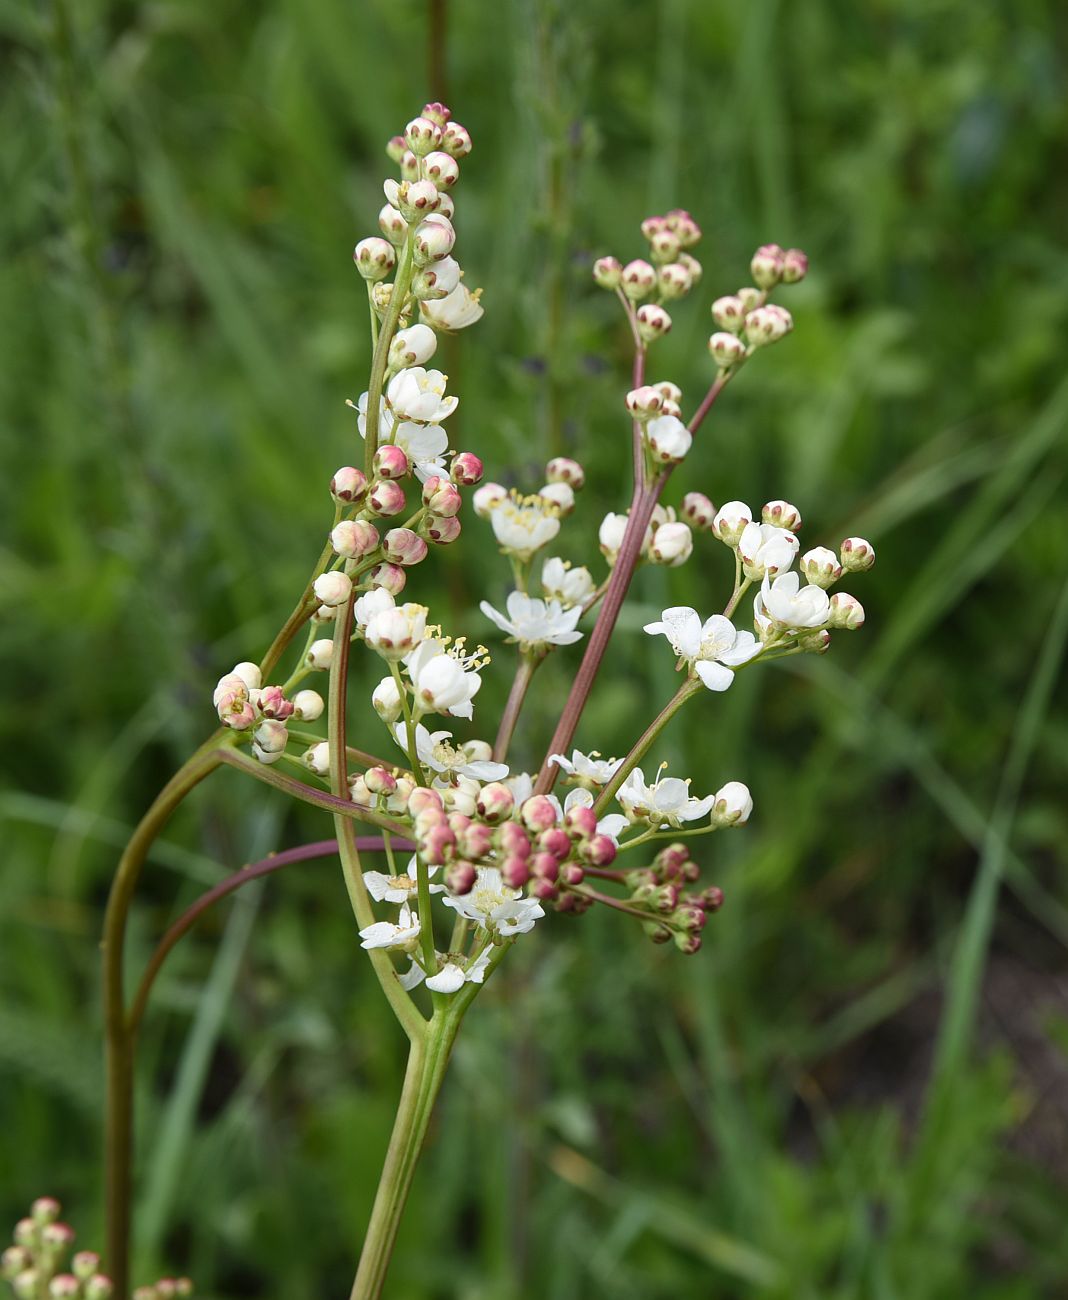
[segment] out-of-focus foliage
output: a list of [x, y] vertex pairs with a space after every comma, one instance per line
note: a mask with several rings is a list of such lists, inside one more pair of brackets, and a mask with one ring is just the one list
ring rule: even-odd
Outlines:
[[[1068, 1002], [1064, 779], [1068, 729], [1055, 692], [1065, 632], [1068, 295], [1066, 9], [1052, 0], [620, 4], [529, 0], [503, 5], [327, 0], [67, 0], [51, 5], [0, 4], [0, 151], [5, 179], [0, 225], [0, 594], [5, 675], [0, 1041], [1, 1209], [10, 1220], [45, 1189], [63, 1197], [89, 1239], [100, 1229], [97, 933], [115, 851], [160, 784], [211, 725], [210, 685], [237, 658], [256, 657], [290, 607], [328, 527], [328, 475], [354, 454], [353, 398], [368, 367], [365, 294], [348, 257], [381, 206], [382, 144], [430, 95], [446, 97], [477, 142], [464, 170], [459, 230], [468, 283], [486, 285], [487, 320], [447, 350], [456, 440], [532, 489], [549, 453], [577, 454], [590, 476], [563, 553], [590, 549], [601, 514], [625, 501], [628, 340], [613, 302], [588, 281], [594, 254], [640, 255], [639, 219], [678, 204], [700, 219], [705, 280], [654, 354], [651, 377], [676, 379], [693, 407], [709, 379], [707, 302], [745, 282], [749, 253], [767, 239], [807, 249], [813, 272], [789, 298], [797, 330], [747, 369], [718, 406], [670, 493], [797, 501], [809, 544], [868, 534], [879, 552], [876, 571], [853, 584], [869, 624], [796, 672], [753, 672], [673, 725], [663, 753], [707, 790], [732, 777], [752, 785], [757, 811], [745, 833], [716, 837], [704, 858], [729, 899], [696, 959], [651, 947], [618, 916], [552, 921], [520, 946], [469, 1022], [400, 1241], [391, 1295], [492, 1300], [529, 1296], [1039, 1300], [1068, 1273], [1062, 1202], [1068, 1171]], [[345, 1294], [385, 1143], [403, 1052], [359, 952], [339, 873], [326, 861], [289, 869], [220, 908], [170, 959], [140, 1048], [139, 1252], [145, 1272], [164, 1255], [220, 1297]], [[329, 829], [223, 772], [176, 819], [151, 861], [130, 947], [138, 963], [169, 919], [226, 868]], [[637, 630], [663, 603], [723, 604], [730, 556], [705, 539], [687, 568], [641, 574], [579, 742], [619, 752], [671, 687], [671, 659]], [[457, 631], [486, 637], [476, 599], [502, 595], [508, 578], [473, 516], [461, 540], [412, 582]], [[536, 762], [578, 654], [565, 650], [545, 670], [515, 757]], [[508, 687], [503, 646], [479, 703], [483, 717]]]

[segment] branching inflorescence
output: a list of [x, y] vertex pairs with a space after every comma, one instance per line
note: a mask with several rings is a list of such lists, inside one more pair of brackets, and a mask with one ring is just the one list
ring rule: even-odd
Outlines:
[[[633, 473], [631, 503], [599, 525], [605, 577], [556, 553], [559, 535], [585, 481], [583, 466], [569, 457], [550, 460], [543, 487], [527, 495], [485, 481], [479, 456], [450, 446], [447, 423], [459, 404], [442, 372], [431, 367], [440, 334], [474, 326], [484, 314], [479, 291], [469, 291], [456, 258], [453, 191], [472, 141], [442, 104], [429, 104], [388, 147], [401, 178], [386, 181], [378, 235], [360, 240], [353, 256], [368, 293], [373, 354], [367, 390], [353, 403], [363, 462], [337, 469], [330, 486], [334, 509], [327, 544], [296, 607], [260, 663], [241, 662], [219, 680], [212, 697], [221, 727], [157, 799], [120, 863], [104, 933], [109, 1049], [109, 1254], [119, 1298], [127, 1294], [131, 1081], [135, 1038], [149, 985], [126, 1007], [121, 958], [126, 916], [148, 845], [178, 802], [219, 765], [232, 766], [332, 815], [339, 854], [363, 949], [412, 1047], [406, 1082], [352, 1296], [379, 1295], [403, 1205], [457, 1029], [468, 1006], [512, 945], [550, 911], [580, 913], [600, 904], [635, 920], [652, 940], [695, 953], [708, 916], [724, 901], [717, 886], [702, 883], [687, 840], [747, 822], [753, 805], [746, 785], [731, 779], [709, 794], [645, 761], [667, 723], [689, 701], [729, 689], [740, 672], [762, 662], [827, 650], [833, 629], [860, 627], [864, 611], [852, 595], [829, 591], [843, 574], [870, 568], [875, 552], [862, 538], [799, 553], [800, 512], [785, 500], [771, 500], [757, 517], [739, 500], [718, 508], [700, 491], [687, 492], [677, 509], [660, 504], [665, 488], [724, 388], [756, 354], [791, 331], [792, 316], [769, 295], [805, 276], [805, 255], [767, 244], [751, 260], [753, 284], [714, 301], [710, 386], [686, 423], [678, 385], [645, 380], [648, 351], [672, 327], [668, 308], [700, 283], [699, 228], [688, 212], [674, 211], [642, 222], [650, 260], [598, 259], [593, 279], [618, 298], [634, 342], [631, 388], [625, 399]], [[707, 534], [734, 552], [736, 580], [720, 612], [671, 607], [644, 630], [667, 641], [679, 669], [679, 688], [620, 759], [572, 748], [576, 732], [633, 574], [640, 564], [682, 566], [694, 551], [694, 534]], [[502, 717], [465, 739], [491, 655], [433, 621], [429, 608], [403, 599], [409, 570], [459, 538], [464, 490], [513, 571], [514, 588], [502, 604], [480, 603], [488, 625], [516, 647], [514, 678]], [[584, 638], [586, 646], [540, 770], [514, 771], [509, 746], [541, 663]], [[372, 655], [383, 669], [355, 747], [348, 744], [349, 662], [353, 652]], [[373, 827], [374, 870], [362, 863], [356, 822]], [[752, 631], [734, 626], [743, 599], [752, 599]], [[277, 669], [301, 632], [306, 637], [286, 675]], [[562, 800], [552, 790], [561, 774], [572, 787]]]

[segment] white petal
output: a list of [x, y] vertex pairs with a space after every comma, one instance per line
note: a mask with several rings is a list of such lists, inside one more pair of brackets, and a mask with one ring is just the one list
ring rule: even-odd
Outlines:
[[695, 669], [700, 679], [708, 689], [719, 692], [727, 690], [733, 682], [734, 673], [729, 669], [714, 661], [703, 660], [695, 662]]
[[459, 966], [454, 963], [446, 963], [437, 974], [426, 979], [427, 988], [439, 993], [453, 993], [463, 986], [465, 979], [464, 973]]

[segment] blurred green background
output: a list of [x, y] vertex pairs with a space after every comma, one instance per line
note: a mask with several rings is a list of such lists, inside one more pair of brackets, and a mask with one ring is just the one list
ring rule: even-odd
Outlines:
[[[0, 1210], [11, 1221], [44, 1190], [63, 1197], [86, 1245], [100, 1239], [100, 1052], [97, 933], [116, 850], [158, 787], [211, 726], [210, 687], [237, 658], [257, 657], [292, 604], [329, 526], [329, 473], [355, 455], [351, 413], [369, 364], [364, 291], [348, 259], [382, 204], [383, 144], [431, 95], [446, 98], [476, 140], [458, 192], [459, 255], [488, 315], [444, 354], [461, 405], [449, 428], [497, 476], [533, 489], [549, 453], [577, 454], [591, 480], [560, 549], [581, 559], [604, 511], [626, 501], [628, 339], [614, 302], [588, 280], [594, 255], [641, 256], [640, 218], [681, 204], [702, 222], [705, 277], [649, 368], [682, 384], [691, 410], [708, 382], [708, 302], [746, 282], [752, 248], [770, 239], [809, 251], [811, 277], [784, 297], [798, 326], [728, 390], [668, 493], [796, 501], [808, 544], [869, 535], [880, 564], [852, 584], [869, 622], [821, 659], [754, 674], [680, 717], [662, 752], [703, 791], [733, 777], [752, 786], [757, 811], [745, 832], [710, 840], [700, 856], [728, 897], [696, 958], [653, 947], [620, 916], [553, 919], [520, 945], [467, 1024], [402, 1235], [389, 1294], [408, 1298], [693, 1297], [811, 1300], [1031, 1300], [1068, 1294], [1068, 931], [1065, 788], [1068, 724], [1056, 690], [1068, 630], [1066, 448], [1068, 9], [1052, 0], [579, 3], [296, 0], [0, 2], [0, 233], [1, 643], [5, 666], [0, 937]], [[399, 1081], [403, 1046], [362, 960], [336, 865], [296, 866], [220, 907], [170, 959], [140, 1051], [139, 1273], [183, 1268], [213, 1297], [347, 1295]], [[134, 921], [133, 962], [197, 892], [246, 860], [330, 832], [327, 818], [289, 808], [225, 771], [194, 797], [155, 850]], [[671, 660], [637, 630], [664, 603], [723, 604], [730, 556], [706, 538], [686, 569], [641, 574], [578, 742], [620, 752], [671, 687]], [[508, 574], [473, 515], [462, 539], [412, 580], [453, 630], [490, 640], [476, 601], [504, 596]], [[564, 651], [543, 670], [515, 759], [537, 761], [578, 654]], [[507, 647], [499, 648], [479, 704], [490, 717], [510, 678]]]

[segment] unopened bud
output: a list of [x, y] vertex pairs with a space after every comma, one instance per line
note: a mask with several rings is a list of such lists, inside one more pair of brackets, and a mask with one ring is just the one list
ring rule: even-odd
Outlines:
[[745, 325], [745, 336], [751, 346], [761, 346], [778, 341], [786, 335], [793, 327], [792, 316], [787, 310], [775, 304], [769, 304], [752, 311], [747, 315]]
[[434, 121], [428, 118], [420, 116], [409, 122], [405, 129], [404, 138], [409, 149], [418, 157], [423, 157], [438, 147], [442, 140], [443, 133], [441, 127]]
[[575, 503], [574, 491], [570, 485], [564, 482], [549, 482], [539, 490], [538, 496], [557, 505], [559, 517], [565, 517], [573, 511]]
[[48, 1289], [49, 1300], [70, 1300], [81, 1295], [81, 1284], [78, 1278], [71, 1274], [59, 1274], [50, 1281]]
[[394, 246], [401, 246], [407, 237], [408, 223], [395, 206], [387, 203], [379, 213], [379, 227], [386, 239]]
[[627, 393], [625, 401], [627, 409], [635, 418], [641, 421], [649, 420], [654, 416], [659, 414], [664, 401], [663, 394], [656, 388], [650, 385], [644, 385]]
[[667, 334], [672, 326], [671, 317], [665, 309], [656, 304], [645, 304], [638, 309], [636, 316], [639, 332], [643, 340], [648, 343]]
[[843, 569], [849, 572], [862, 572], [871, 569], [875, 562], [875, 554], [873, 546], [867, 540], [857, 537], [852, 537], [844, 540], [841, 545], [840, 552], [840, 557]]
[[404, 566], [410, 566], [420, 563], [426, 556], [428, 549], [426, 541], [408, 528], [397, 528], [389, 531], [384, 538], [383, 551], [386, 559]]
[[449, 122], [444, 129], [442, 148], [453, 157], [458, 158], [465, 156], [471, 151], [472, 141], [469, 133], [463, 126], [455, 122]]
[[431, 541], [438, 545], [446, 545], [455, 541], [461, 532], [461, 520], [455, 516], [440, 517], [432, 514], [426, 521], [425, 526], [427, 535]]
[[620, 283], [627, 297], [634, 301], [639, 301], [649, 295], [656, 286], [657, 276], [655, 269], [651, 264], [641, 259], [635, 259], [622, 268]]
[[766, 290], [775, 286], [781, 280], [784, 268], [784, 252], [778, 244], [768, 244], [757, 249], [750, 263], [750, 270], [756, 284], [762, 289]]
[[[465, 451], [459, 453], [454, 457], [451, 467], [451, 477], [454, 483], [464, 486], [473, 486], [479, 484], [483, 476], [484, 469], [482, 461], [475, 453]], [[449, 512], [436, 509], [435, 513], [444, 514]]]
[[362, 499], [366, 493], [368, 485], [366, 477], [359, 469], [349, 466], [338, 469], [331, 480], [330, 488], [331, 494], [336, 501], [346, 504], [357, 502]]
[[291, 717], [294, 711], [294, 704], [287, 699], [281, 687], [277, 686], [267, 686], [252, 694], [251, 698], [263, 717], [274, 720], [283, 721]]
[[683, 930], [674, 932], [673, 937], [674, 944], [679, 951], [687, 955], [692, 955], [698, 952], [702, 945], [702, 938], [698, 933]]
[[603, 867], [610, 865], [616, 858], [618, 850], [615, 841], [609, 836], [602, 834], [596, 834], [580, 846], [580, 855], [585, 862], [592, 866]]
[[556, 810], [552, 802], [545, 795], [536, 795], [527, 799], [520, 807], [520, 821], [530, 830], [536, 832], [543, 831], [556, 824]]
[[309, 666], [315, 669], [324, 670], [329, 669], [333, 655], [333, 639], [324, 638], [317, 640], [310, 646], [306, 656], [306, 661]]
[[590, 838], [596, 833], [597, 823], [597, 817], [591, 806], [573, 806], [565, 813], [563, 823], [564, 829], [573, 840], [586, 840]]
[[698, 259], [683, 249], [676, 261], [690, 274], [691, 286], [695, 287], [701, 282], [703, 275], [702, 265]]
[[368, 503], [372, 511], [380, 517], [386, 517], [398, 514], [405, 508], [405, 497], [404, 490], [395, 481], [379, 479], [372, 484], [368, 499]]
[[664, 523], [655, 529], [649, 548], [649, 555], [653, 562], [670, 567], [678, 567], [685, 563], [692, 553], [693, 545], [691, 529], [686, 523], [680, 521]]
[[437, 335], [428, 325], [417, 323], [397, 332], [389, 347], [389, 364], [394, 370], [417, 366], [422, 366], [433, 357], [437, 347]]
[[36, 1269], [30, 1268], [18, 1274], [12, 1281], [12, 1289], [17, 1300], [37, 1300], [40, 1295], [40, 1285], [42, 1280]]
[[623, 268], [619, 260], [611, 256], [605, 256], [596, 260], [593, 269], [593, 278], [598, 286], [612, 291], [621, 284]]
[[322, 715], [324, 708], [324, 702], [322, 696], [316, 691], [309, 689], [304, 689], [297, 692], [292, 699], [294, 719], [305, 721], [314, 721]]
[[674, 233], [666, 228], [662, 228], [654, 233], [649, 237], [650, 249], [653, 261], [661, 265], [672, 263], [680, 251], [680, 244]]
[[[84, 1291], [84, 1300], [110, 1300], [114, 1294], [114, 1285], [110, 1278], [102, 1274], [97, 1274], [86, 1281]], [[182, 1295], [192, 1295], [191, 1290], [178, 1293]]]
[[800, 530], [802, 523], [802, 517], [797, 507], [786, 501], [780, 499], [776, 499], [765, 504], [762, 509], [762, 522], [793, 532]]
[[752, 522], [752, 513], [745, 503], [738, 501], [730, 501], [721, 506], [713, 521], [712, 532], [716, 538], [732, 548], [736, 547], [746, 526]]
[[397, 779], [387, 768], [376, 766], [368, 769], [364, 774], [364, 781], [369, 791], [375, 795], [389, 795], [395, 792], [397, 788]]
[[416, 263], [422, 265], [447, 256], [451, 251], [455, 243], [455, 231], [450, 221], [441, 215], [436, 215], [421, 222], [415, 231], [413, 246]]
[[[62, 1211], [61, 1203], [55, 1198], [46, 1196], [35, 1199], [31, 1207], [31, 1217], [36, 1224], [43, 1225], [57, 1222]], [[235, 666], [234, 674], [244, 679], [251, 675], [240, 670], [256, 666], [242, 663]], [[258, 669], [254, 675], [254, 680], [249, 680], [245, 683], [252, 689], [260, 685]]]
[[357, 269], [364, 278], [373, 282], [381, 281], [389, 275], [396, 263], [396, 256], [392, 244], [383, 237], [370, 237], [360, 241], [355, 247], [353, 256]]
[[496, 506], [508, 499], [508, 490], [499, 484], [492, 482], [483, 483], [472, 495], [472, 504], [476, 514], [483, 518], [488, 518]]
[[676, 464], [686, 456], [692, 444], [692, 436], [685, 424], [677, 416], [663, 415], [649, 421], [645, 429], [645, 438], [651, 454], [656, 461], [663, 464]]
[[309, 747], [302, 756], [302, 760], [307, 767], [317, 775], [324, 776], [330, 773], [330, 750], [328, 742], [321, 742]]
[[721, 369], [728, 369], [743, 360], [748, 352], [745, 344], [739, 336], [728, 332], [720, 331], [710, 335], [708, 342], [708, 350], [713, 359]]
[[808, 267], [808, 259], [806, 254], [798, 249], [787, 249], [784, 255], [782, 274], [782, 281], [786, 284], [796, 283], [805, 277]]
[[700, 241], [702, 232], [698, 224], [689, 212], [683, 209], [673, 209], [667, 213], [664, 219], [666, 227], [673, 232], [683, 248], [691, 247]]
[[563, 829], [557, 826], [552, 826], [541, 832], [538, 837], [537, 844], [540, 852], [550, 854], [557, 862], [564, 862], [570, 854], [572, 846], [570, 837]]
[[503, 853], [524, 858], [530, 857], [531, 845], [528, 833], [517, 821], [506, 821], [496, 831], [499, 846]]
[[680, 512], [684, 519], [700, 531], [710, 531], [716, 514], [716, 508], [711, 500], [701, 492], [690, 492], [685, 495], [681, 504]]
[[524, 888], [530, 878], [530, 870], [527, 859], [515, 856], [508, 856], [501, 861], [500, 866], [501, 877], [507, 887], [518, 890]]
[[854, 597], [844, 592], [837, 592], [830, 599], [829, 606], [830, 610], [828, 622], [831, 627], [849, 630], [855, 630], [861, 627], [865, 620], [865, 612], [860, 602]]
[[713, 302], [711, 310], [713, 318], [720, 329], [735, 334], [739, 334], [745, 325], [746, 307], [741, 297], [734, 295], [728, 295], [718, 298]]
[[445, 882], [452, 895], [464, 895], [470, 892], [477, 880], [477, 872], [473, 864], [465, 860], [460, 860], [450, 865], [445, 872]]
[[339, 569], [322, 574], [317, 578], [312, 586], [316, 597], [322, 604], [329, 606], [338, 606], [345, 603], [349, 598], [352, 592], [352, 579]]
[[555, 884], [559, 876], [560, 863], [556, 856], [547, 851], [541, 851], [534, 854], [529, 861], [530, 873], [539, 880], [549, 884]]
[[669, 300], [674, 300], [685, 296], [690, 290], [693, 284], [691, 275], [688, 269], [679, 262], [671, 262], [660, 267], [658, 274], [658, 284], [662, 298]]
[[477, 798], [477, 808], [480, 816], [492, 825], [502, 821], [510, 816], [515, 804], [515, 800], [511, 790], [501, 782], [490, 782], [482, 787]]
[[31, 1267], [33, 1260], [32, 1254], [26, 1247], [19, 1245], [14, 1245], [4, 1250], [0, 1258], [0, 1277], [8, 1281], [13, 1281], [18, 1275]]
[[716, 792], [714, 805], [711, 811], [711, 821], [713, 825], [722, 828], [744, 825], [748, 820], [753, 808], [753, 804], [749, 789], [744, 783], [732, 781], [727, 783]]
[[832, 586], [842, 574], [842, 568], [836, 555], [826, 547], [815, 547], [802, 555], [798, 565], [800, 571], [810, 584], [826, 589]]
[[72, 1247], [75, 1239], [75, 1234], [73, 1230], [68, 1224], [60, 1222], [46, 1222], [42, 1228], [40, 1234], [42, 1246], [48, 1253], [60, 1256]]
[[428, 787], [415, 787], [408, 798], [408, 812], [413, 818], [428, 810], [439, 812], [443, 811], [443, 801], [439, 792]]
[[566, 484], [576, 491], [581, 490], [585, 483], [585, 472], [581, 464], [572, 458], [564, 457], [555, 457], [549, 461], [546, 467], [546, 475], [548, 482]]
[[437, 150], [427, 155], [424, 161], [424, 168], [428, 177], [439, 190], [448, 190], [459, 180], [460, 171], [457, 161], [449, 153]]
[[378, 530], [370, 522], [363, 520], [343, 520], [331, 530], [330, 539], [335, 553], [349, 559], [360, 558], [369, 554], [378, 547], [380, 541]]

